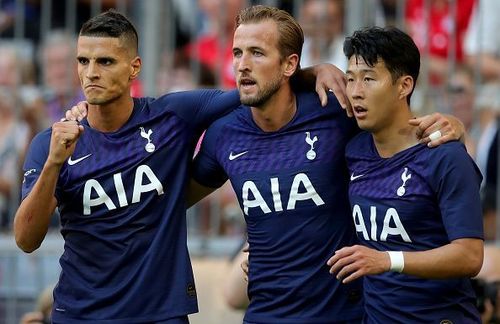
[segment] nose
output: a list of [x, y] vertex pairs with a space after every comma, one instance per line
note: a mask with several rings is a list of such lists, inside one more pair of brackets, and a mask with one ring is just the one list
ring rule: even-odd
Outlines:
[[350, 97], [352, 97], [352, 99], [359, 99], [363, 98], [363, 82], [361, 81], [351, 81], [353, 82], [349, 82], [347, 91], [350, 93]]
[[92, 80], [98, 78], [99, 76], [98, 72], [98, 68], [96, 62], [90, 61], [88, 64], [86, 71], [86, 76], [87, 78]]
[[236, 67], [239, 72], [250, 71], [249, 59], [248, 55], [247, 55], [243, 53], [241, 56], [236, 59]]

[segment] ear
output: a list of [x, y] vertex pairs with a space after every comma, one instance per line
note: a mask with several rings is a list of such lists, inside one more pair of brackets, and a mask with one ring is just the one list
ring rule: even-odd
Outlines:
[[414, 88], [414, 81], [412, 77], [408, 75], [405, 75], [400, 77], [399, 82], [399, 97], [397, 97], [401, 100], [406, 100], [406, 97], [410, 95], [411, 92]]
[[291, 54], [285, 59], [284, 66], [284, 75], [288, 77], [290, 77], [294, 74], [298, 67], [299, 61], [299, 56], [296, 54]]
[[129, 79], [132, 80], [136, 78], [139, 74], [141, 69], [142, 62], [140, 57], [138, 56], [137, 56], [132, 60], [131, 65], [131, 73]]

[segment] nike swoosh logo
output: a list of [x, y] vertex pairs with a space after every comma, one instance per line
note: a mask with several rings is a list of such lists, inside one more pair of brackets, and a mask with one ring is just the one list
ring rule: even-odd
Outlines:
[[351, 174], [350, 181], [353, 181], [359, 178], [364, 176], [364, 174], [359, 175], [355, 176], [354, 174], [355, 173]]
[[69, 158], [67, 162], [70, 166], [74, 165], [84, 160], [92, 155], [93, 154], [90, 154], [86, 155], [75, 160], [73, 160], [71, 156]]
[[231, 161], [236, 159], [242, 156], [247, 153], [249, 152], [247, 151], [242, 152], [237, 154], [233, 154], [233, 152], [230, 152], [229, 159]]

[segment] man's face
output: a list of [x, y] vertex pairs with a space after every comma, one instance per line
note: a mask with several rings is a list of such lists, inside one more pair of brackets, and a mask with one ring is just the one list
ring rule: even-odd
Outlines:
[[136, 69], [141, 67], [136, 65], [139, 58], [133, 56], [131, 49], [127, 49], [119, 38], [105, 37], [97, 37], [79, 36], [77, 50], [78, 70], [81, 85], [87, 100], [90, 104], [99, 105], [109, 104], [125, 95], [129, 97], [129, 90], [131, 81], [139, 73]]
[[243, 24], [238, 27], [235, 32], [233, 46], [233, 67], [237, 82], [241, 102], [246, 105], [255, 107], [259, 107], [275, 94], [285, 81], [284, 76], [284, 68], [285, 62], [281, 59], [281, 55], [278, 49], [278, 43], [279, 35], [275, 21], [267, 20], [259, 23]]
[[362, 57], [358, 57], [352, 56], [349, 60], [347, 72], [347, 86], [346, 91], [354, 111], [354, 115], [360, 128], [367, 131], [374, 132], [390, 125], [398, 109], [402, 109], [398, 103], [400, 101], [398, 87], [399, 81], [393, 82], [391, 75], [384, 62], [380, 60], [372, 67], [368, 66]]
[[474, 80], [464, 72], [458, 71], [450, 78], [447, 88], [447, 98], [449, 102], [449, 106], [451, 107], [451, 113], [462, 121], [467, 129], [471, 127], [473, 122], [474, 112], [473, 108], [475, 99], [474, 86]]
[[74, 55], [74, 45], [70, 44], [59, 43], [48, 47], [44, 51], [44, 64], [43, 64], [45, 83], [58, 95], [65, 95], [76, 90], [78, 86], [78, 78], [76, 74]]

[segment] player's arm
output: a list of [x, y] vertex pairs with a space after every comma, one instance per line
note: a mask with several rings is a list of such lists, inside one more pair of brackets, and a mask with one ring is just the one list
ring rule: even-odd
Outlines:
[[423, 143], [427, 143], [429, 147], [434, 147], [453, 140], [460, 140], [463, 144], [465, 141], [465, 126], [459, 119], [454, 116], [445, 114], [435, 113], [409, 120], [409, 124], [413, 126], [417, 126], [417, 136], [421, 141]]
[[347, 283], [366, 275], [375, 275], [390, 271], [395, 271], [428, 279], [437, 279], [467, 277], [475, 277], [481, 269], [483, 257], [483, 240], [474, 238], [464, 238], [455, 240], [448, 244], [432, 250], [411, 252], [389, 252], [400, 254], [391, 257], [388, 251], [380, 251], [360, 245], [345, 247], [337, 251], [326, 263], [331, 267], [329, 272], [336, 275], [337, 279], [342, 280], [343, 283]]
[[296, 87], [314, 89], [317, 93], [320, 99], [322, 107], [326, 106], [328, 97], [327, 92], [333, 92], [340, 104], [346, 111], [349, 117], [353, 116], [352, 108], [348, 99], [346, 91], [346, 87], [347, 81], [344, 72], [332, 64], [325, 63], [298, 70], [291, 80], [293, 85]]
[[41, 244], [47, 232], [51, 217], [56, 207], [57, 203], [55, 196], [56, 187], [62, 165], [73, 152], [78, 138], [84, 129], [75, 122], [58, 122], [53, 125], [48, 156], [33, 187], [29, 193], [22, 201], [16, 213], [14, 220], [14, 232], [17, 245], [24, 251], [30, 253], [37, 249]]

